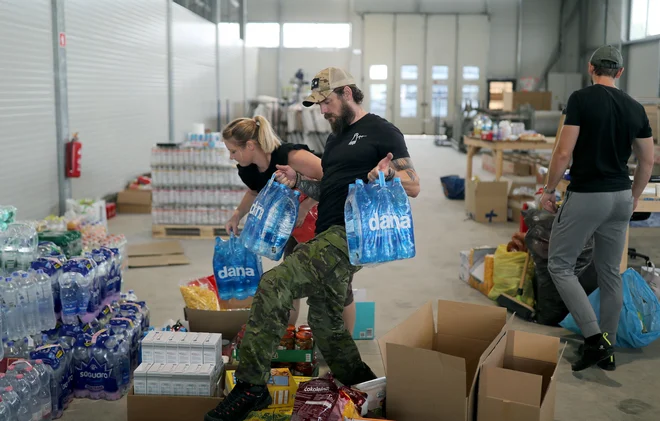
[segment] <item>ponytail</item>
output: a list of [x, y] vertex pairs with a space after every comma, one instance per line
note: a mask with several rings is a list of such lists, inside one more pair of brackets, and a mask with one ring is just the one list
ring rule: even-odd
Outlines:
[[244, 148], [249, 140], [256, 141], [265, 153], [271, 153], [281, 145], [280, 139], [278, 138], [268, 120], [262, 116], [255, 116], [255, 119], [247, 118], [240, 118], [236, 119], [227, 125], [223, 131], [222, 134], [224, 140], [230, 140], [236, 143], [239, 147]]

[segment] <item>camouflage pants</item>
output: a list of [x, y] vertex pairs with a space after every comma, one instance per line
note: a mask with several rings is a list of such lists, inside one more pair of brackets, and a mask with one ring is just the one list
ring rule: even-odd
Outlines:
[[293, 300], [308, 297], [309, 310], [308, 321], [319, 349], [334, 375], [343, 384], [350, 385], [376, 378], [374, 374], [362, 360], [354, 341], [344, 325], [342, 315], [349, 277], [359, 269], [349, 263], [345, 230], [341, 226], [334, 226], [309, 241], [299, 245], [291, 255], [287, 256], [281, 264], [263, 275], [252, 305], [240, 351], [240, 361], [236, 376], [239, 380], [253, 384], [265, 384], [269, 378], [271, 358], [285, 332]]

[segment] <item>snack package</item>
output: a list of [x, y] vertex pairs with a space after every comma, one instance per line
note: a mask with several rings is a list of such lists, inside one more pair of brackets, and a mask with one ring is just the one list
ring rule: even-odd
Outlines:
[[361, 410], [360, 406], [366, 401], [366, 395], [362, 392], [344, 387], [339, 388], [330, 373], [322, 377], [301, 383], [295, 397], [294, 407], [291, 421], [331, 421], [342, 420], [345, 418], [359, 418]]
[[191, 309], [202, 310], [220, 311], [220, 307], [218, 297], [214, 276], [210, 274], [210, 276], [182, 283], [180, 286], [180, 290], [186, 306]]

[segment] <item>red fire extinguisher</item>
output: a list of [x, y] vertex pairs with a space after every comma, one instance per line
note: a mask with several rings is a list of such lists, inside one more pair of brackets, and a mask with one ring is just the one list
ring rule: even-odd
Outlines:
[[66, 176], [70, 178], [79, 178], [81, 175], [81, 166], [80, 162], [81, 158], [81, 151], [82, 145], [78, 139], [78, 133], [74, 133], [71, 141], [66, 143]]

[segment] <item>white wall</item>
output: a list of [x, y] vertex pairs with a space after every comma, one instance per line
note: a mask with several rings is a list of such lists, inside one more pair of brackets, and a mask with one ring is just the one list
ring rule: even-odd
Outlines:
[[185, 141], [187, 133], [191, 131], [194, 123], [204, 123], [205, 127], [213, 131], [217, 130], [216, 59], [216, 26], [211, 22], [200, 17], [184, 7], [174, 3], [172, 7], [172, 51], [174, 92], [173, 90], [174, 112], [174, 142]]

